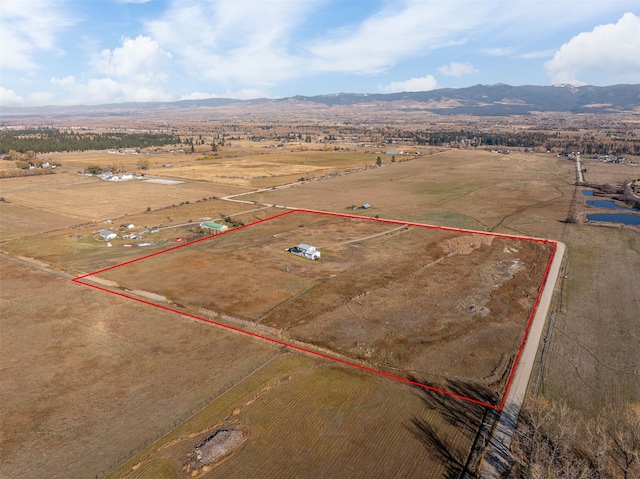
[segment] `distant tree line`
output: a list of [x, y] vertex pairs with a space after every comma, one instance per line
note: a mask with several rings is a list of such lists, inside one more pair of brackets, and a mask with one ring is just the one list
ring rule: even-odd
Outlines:
[[40, 153], [58, 152], [133, 148], [142, 148], [181, 143], [180, 138], [176, 135], [160, 133], [154, 134], [114, 132], [102, 133], [93, 133], [69, 131], [63, 131], [56, 129], [37, 128], [13, 131], [0, 131], [0, 153], [7, 153], [11, 150], [24, 153], [30, 150]]
[[533, 131], [511, 132], [485, 132], [471, 131], [462, 129], [457, 131], [406, 131], [399, 134], [402, 139], [413, 141], [417, 144], [437, 146], [464, 144], [474, 147], [487, 146], [498, 146], [514, 148], [539, 148], [559, 152], [579, 151], [585, 154], [617, 154], [640, 155], [640, 140], [634, 137], [622, 138], [613, 138], [605, 136], [585, 135], [571, 135]]

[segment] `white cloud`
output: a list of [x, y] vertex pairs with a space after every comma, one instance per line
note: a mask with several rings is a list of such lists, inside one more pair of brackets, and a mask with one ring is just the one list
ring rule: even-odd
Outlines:
[[509, 54], [513, 53], [514, 49], [511, 47], [505, 47], [501, 48], [484, 48], [480, 50], [487, 55], [496, 57], [509, 55]]
[[96, 61], [97, 67], [100, 72], [106, 75], [130, 79], [141, 84], [166, 81], [167, 76], [163, 70], [172, 57], [171, 53], [162, 50], [157, 42], [146, 36], [139, 36], [135, 39], [123, 38], [122, 46], [112, 50], [104, 49]]
[[545, 63], [544, 67], [554, 83], [570, 83], [574, 85], [585, 84], [578, 78], [584, 75], [595, 74], [608, 77], [610, 81], [640, 81], [640, 18], [632, 13], [625, 13], [616, 24], [609, 24], [597, 26], [590, 32], [584, 32], [574, 37], [556, 52], [553, 59]]
[[4, 88], [5, 87], [0, 86], [0, 105], [6, 107], [22, 106], [24, 102], [23, 98], [19, 95], [14, 92], [13, 90]]
[[163, 47], [170, 50], [190, 74], [218, 82], [227, 87], [250, 86], [269, 86], [279, 81], [296, 77], [300, 74], [300, 59], [292, 53], [291, 38], [296, 27], [307, 18], [318, 3], [295, 0], [283, 0], [275, 2], [253, 1], [229, 2], [224, 0], [196, 1], [174, 0], [159, 20], [152, 21], [147, 24], [148, 31]]
[[424, 77], [416, 78], [412, 78], [408, 80], [399, 82], [392, 82], [386, 85], [378, 85], [378, 90], [384, 93], [411, 92], [420, 91], [427, 91], [435, 89], [437, 86], [437, 80], [431, 75], [427, 75]]
[[319, 39], [308, 47], [311, 56], [310, 67], [318, 71], [336, 71], [366, 74], [373, 74], [383, 71], [409, 57], [424, 54], [425, 50], [440, 48], [465, 40], [460, 37], [482, 22], [487, 10], [483, 2], [469, 2], [466, 6], [464, 15], [461, 15], [457, 2], [427, 2], [419, 0], [407, 0], [390, 4], [387, 8], [370, 17], [358, 25], [352, 30], [346, 29], [336, 32], [329, 38]]
[[438, 70], [442, 75], [456, 77], [460, 77], [477, 72], [477, 71], [470, 63], [452, 62], [447, 65], [444, 65], [438, 68]]
[[0, 57], [0, 69], [27, 71], [37, 69], [38, 65], [34, 57], [38, 52], [59, 52], [56, 42], [57, 35], [66, 28], [77, 23], [77, 19], [61, 3], [48, 0], [29, 0], [25, 1], [3, 1], [1, 6], [2, 10], [0, 17], [0, 45], [2, 45], [2, 53]]
[[517, 58], [522, 59], [535, 59], [551, 57], [553, 56], [556, 50], [545, 50], [541, 51], [535, 51], [524, 53], [517, 55]]
[[54, 95], [50, 92], [34, 92], [29, 95], [28, 103], [31, 105], [44, 105], [51, 104], [52, 100], [54, 99]]
[[111, 78], [93, 78], [83, 82], [72, 76], [68, 76], [63, 78], [53, 78], [50, 80], [51, 84], [58, 86], [68, 91], [72, 94], [72, 100], [65, 102], [73, 104], [97, 104], [117, 102], [128, 102], [169, 101], [174, 99], [160, 87], [150, 87], [127, 81], [115, 80]]
[[383, 71], [407, 58], [418, 56], [430, 50], [449, 47], [466, 42], [464, 34], [483, 22], [491, 9], [476, 1], [467, 6], [463, 16], [457, 3], [404, 0], [394, 2], [356, 24], [336, 30], [313, 30], [312, 36], [298, 38], [299, 28], [304, 28], [306, 22], [313, 22], [314, 11], [323, 5], [323, 1], [281, 0], [276, 2], [254, 1], [231, 2], [223, 0], [199, 1], [174, 0], [160, 18], [147, 23], [148, 33], [165, 49], [171, 52], [190, 73], [215, 81], [228, 88], [243, 87], [263, 89], [283, 81], [298, 78], [320, 72], [343, 72], [361, 74], [371, 74]]
[[122, 38], [122, 46], [112, 50], [104, 49], [94, 59], [93, 63], [96, 70], [105, 76], [100, 78], [79, 79], [72, 75], [60, 78], [51, 78], [50, 83], [71, 93], [73, 98], [72, 103], [95, 104], [117, 102], [130, 102], [167, 101], [175, 99], [164, 90], [163, 85], [169, 77], [164, 70], [172, 58], [171, 54], [161, 49], [157, 42], [146, 36], [139, 36], [135, 39], [127, 38]]
[[119, 3], [128, 4], [126, 3], [138, 4], [142, 4], [150, 2], [152, 0], [115, 0]]

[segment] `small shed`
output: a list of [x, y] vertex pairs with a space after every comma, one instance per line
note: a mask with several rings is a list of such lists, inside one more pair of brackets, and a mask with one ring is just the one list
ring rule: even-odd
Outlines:
[[208, 229], [214, 234], [219, 234], [223, 232], [228, 230], [228, 226], [224, 225], [211, 221], [206, 221], [200, 224], [200, 226], [204, 229]]
[[112, 240], [117, 238], [117, 234], [109, 230], [103, 229], [99, 231], [99, 235], [104, 239], [108, 241]]

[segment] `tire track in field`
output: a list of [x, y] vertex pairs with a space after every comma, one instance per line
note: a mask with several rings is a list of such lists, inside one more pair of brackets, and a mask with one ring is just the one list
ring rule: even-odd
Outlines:
[[[565, 194], [558, 186], [554, 186], [554, 188], [560, 195], [549, 199], [526, 205], [522, 207], [507, 215], [503, 216], [501, 220], [492, 228], [487, 231], [496, 231], [499, 227], [503, 226], [503, 223], [509, 218], [515, 215], [518, 215], [527, 210], [548, 203], [559, 200], [565, 196]], [[523, 232], [510, 227], [504, 226], [506, 228], [510, 230], [515, 231], [521, 234], [525, 234]]]

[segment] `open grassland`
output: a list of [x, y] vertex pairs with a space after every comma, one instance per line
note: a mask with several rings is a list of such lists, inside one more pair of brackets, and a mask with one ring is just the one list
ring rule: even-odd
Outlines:
[[177, 184], [160, 184], [146, 180], [106, 181], [97, 178], [68, 174], [57, 174], [45, 176], [22, 178], [2, 179], [2, 196], [11, 203], [3, 206], [9, 210], [13, 204], [69, 218], [76, 218], [78, 222], [96, 221], [124, 216], [130, 214], [143, 212], [148, 208], [155, 209], [185, 202], [246, 191], [229, 186], [223, 186], [200, 182], [184, 182]]
[[[185, 466], [193, 463], [194, 447], [219, 427], [238, 427], [246, 436], [233, 455], [209, 471], [199, 468], [195, 477], [460, 477], [483, 411], [391, 381], [295, 354], [277, 354], [272, 346], [3, 261], [1, 283], [0, 385], [1, 477], [94, 477], [119, 465], [152, 439], [163, 437], [113, 475], [128, 478], [186, 477]], [[196, 161], [205, 151], [192, 155], [161, 153], [150, 157], [149, 175], [189, 179], [183, 184], [108, 183], [72, 174], [91, 164], [112, 164], [133, 172], [141, 156], [108, 155], [104, 152], [49, 155], [63, 163], [62, 171], [50, 176], [1, 180], [0, 227], [0, 249], [10, 255], [34, 258], [33, 262], [75, 273], [94, 271], [173, 246], [175, 238], [198, 239], [190, 224], [227, 215], [246, 223], [266, 218], [282, 210], [208, 199], [268, 187], [241, 200], [350, 213], [346, 206], [370, 203], [373, 208], [355, 214], [564, 240], [568, 245], [567, 275], [543, 357], [541, 392], [587, 411], [613, 401], [640, 403], [638, 316], [639, 249], [637, 229], [564, 224], [574, 199], [575, 163], [552, 155], [455, 150], [429, 156], [391, 158], [376, 151], [305, 151], [301, 148], [269, 149], [237, 142], [209, 160]], [[406, 230], [371, 222], [351, 222], [349, 228], [306, 220], [265, 233], [268, 222], [154, 258], [152, 264], [134, 263], [118, 281], [162, 292], [189, 311], [220, 321], [243, 319], [282, 336], [333, 348], [344, 355], [383, 368], [400, 367], [407, 376], [440, 360], [447, 387], [466, 396], [485, 393], [484, 388], [508, 366], [513, 338], [521, 334], [521, 313], [529, 307], [538, 264], [546, 252], [495, 239], [449, 257], [441, 245], [465, 235]], [[158, 225], [160, 232], [143, 236], [158, 246], [122, 248], [128, 241], [118, 238], [110, 249], [94, 233], [102, 227], [118, 231], [123, 223], [134, 223], [136, 234]], [[593, 165], [587, 160], [587, 181], [619, 183], [638, 170], [624, 165]], [[451, 333], [449, 345], [423, 361], [420, 341], [400, 342], [400, 336], [425, 336]], [[301, 241], [324, 247], [322, 261], [314, 263], [283, 252]], [[269, 190], [273, 185], [332, 176], [281, 190]], [[497, 313], [502, 322], [467, 309], [479, 305]], [[435, 312], [423, 331], [421, 319], [428, 308]], [[345, 335], [360, 326], [366, 340]], [[510, 269], [508, 263], [518, 259], [529, 269]], [[383, 355], [391, 346], [407, 354]], [[380, 154], [384, 167], [369, 168]], [[451, 324], [464, 324], [469, 330], [456, 331]], [[319, 312], [302, 317], [316, 303]], [[183, 423], [191, 414], [210, 402], [200, 413]], [[417, 380], [439, 380], [425, 374]]]
[[[385, 162], [389, 162], [392, 155], [387, 155], [380, 149], [358, 147], [350, 143], [346, 150], [334, 150], [330, 145], [295, 143], [276, 148], [274, 142], [260, 143], [248, 141], [235, 141], [233, 146], [222, 147], [214, 153], [206, 147], [198, 147], [194, 153], [171, 153], [168, 146], [161, 150], [151, 149], [138, 155], [128, 155], [110, 154], [105, 151], [93, 151], [46, 154], [47, 158], [62, 164], [57, 173], [74, 173], [85, 170], [89, 165], [97, 165], [115, 172], [122, 171], [194, 181], [206, 181], [223, 185], [265, 188], [297, 181], [301, 178], [312, 178], [347, 170], [374, 165], [378, 156]], [[15, 170], [14, 162], [0, 162], [0, 170]], [[438, 150], [420, 146], [412, 150], [420, 150], [425, 156]], [[141, 164], [145, 165], [145, 170], [140, 169]]]
[[277, 354], [277, 350], [270, 345], [214, 328], [73, 284], [69, 280], [1, 259], [2, 263], [0, 357], [0, 420], [1, 438], [0, 477], [88, 478], [123, 461], [147, 442], [171, 429], [208, 401], [249, 374]]
[[[327, 211], [346, 212], [349, 205], [371, 204], [372, 208], [366, 211], [365, 215], [449, 226], [550, 238], [559, 238], [572, 199], [575, 165], [567, 160], [544, 154], [521, 154], [501, 155], [484, 151], [450, 150], [442, 153], [418, 157], [406, 162], [389, 163], [381, 167], [326, 180], [310, 182], [292, 188], [259, 193], [265, 202]], [[247, 195], [247, 199], [256, 200], [259, 195]]]
[[[296, 212], [196, 244], [101, 273], [100, 277], [115, 282], [124, 289], [152, 292], [194, 312], [203, 308], [217, 316], [236, 318], [275, 329], [280, 338], [292, 338], [403, 376], [409, 375], [445, 390], [450, 379], [472, 382], [480, 388], [474, 399], [499, 401], [551, 254], [551, 245], [520, 240], [469, 234], [356, 219]], [[319, 246], [323, 254], [322, 261], [313, 262], [285, 252], [286, 248], [304, 242]]]
[[263, 187], [268, 187], [297, 181], [301, 178], [318, 177], [346, 169], [371, 165], [375, 163], [377, 155], [372, 153], [325, 151], [272, 150], [265, 153], [229, 158], [228, 156], [214, 157], [198, 161], [193, 165], [186, 165], [180, 168], [174, 168], [169, 172], [172, 177], [222, 182], [244, 186]]
[[[355, 372], [297, 355], [286, 354], [277, 358], [219, 397], [186, 422], [127, 462], [109, 477], [147, 479], [159, 477], [181, 478], [194, 477], [198, 478], [343, 477], [363, 478], [376, 477], [396, 478], [417, 477], [424, 478], [457, 477], [463, 470], [483, 412], [479, 407], [450, 400], [438, 401], [428, 394], [362, 373]], [[243, 432], [244, 441], [231, 455], [223, 458], [214, 469], [201, 463], [194, 457], [196, 446], [218, 429], [235, 429]], [[451, 414], [454, 410], [465, 411], [456, 424]], [[450, 456], [443, 462], [443, 455]]]
[[24, 206], [19, 204], [0, 202], [0, 232], [0, 241], [29, 236], [48, 231], [72, 226], [78, 224], [78, 218], [49, 212], [42, 210], [38, 206], [34, 207]]
[[567, 232], [568, 257], [561, 301], [552, 321], [551, 341], [545, 352], [544, 372], [541, 383], [541, 391], [553, 398], [563, 400], [580, 409], [594, 412], [606, 405], [619, 405], [629, 403], [640, 403], [640, 287], [640, 235], [630, 228], [614, 228], [586, 225], [569, 225]]
[[[190, 241], [204, 237], [207, 233], [198, 232], [199, 224], [205, 220], [218, 220], [223, 224], [222, 216], [246, 223], [257, 221], [274, 215], [273, 208], [214, 200], [202, 200], [141, 213], [127, 215], [110, 223], [101, 222], [85, 223], [68, 228], [57, 229], [50, 232], [43, 232], [45, 227], [52, 228], [54, 223], [43, 224], [30, 220], [25, 220], [26, 225], [32, 225], [31, 235], [16, 236], [21, 224], [19, 217], [12, 217], [17, 222], [5, 225], [8, 238], [0, 243], [0, 250], [8, 254], [36, 259], [59, 269], [64, 269], [74, 274], [86, 273], [178, 245], [175, 241], [178, 238]], [[111, 241], [112, 247], [107, 247], [107, 242], [99, 236], [98, 231], [106, 228], [118, 233], [119, 237]], [[140, 235], [138, 239], [123, 239], [122, 235], [134, 233]], [[135, 246], [141, 242], [153, 242], [158, 244], [144, 247]], [[125, 222], [136, 226], [131, 229], [126, 229], [122, 226]], [[151, 227], [157, 227], [159, 231], [153, 234], [148, 231]], [[131, 244], [131, 249], [122, 247]], [[9, 208], [16, 205], [3, 205]], [[43, 213], [42, 217], [50, 218]]]
[[587, 170], [584, 175], [587, 182], [595, 184], [603, 184], [620, 185], [627, 180], [635, 180], [640, 179], [640, 165], [635, 165], [627, 163], [620, 164], [610, 163], [606, 163], [593, 159], [586, 159], [582, 158], [582, 166]]

